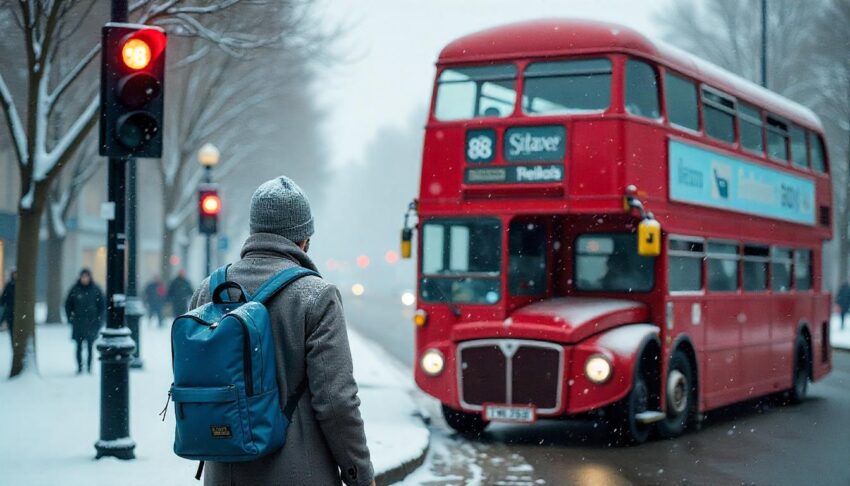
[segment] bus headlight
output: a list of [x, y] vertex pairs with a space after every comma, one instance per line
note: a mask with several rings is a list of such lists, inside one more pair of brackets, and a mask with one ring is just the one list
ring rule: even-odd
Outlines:
[[428, 376], [436, 376], [442, 373], [444, 366], [444, 356], [439, 350], [431, 348], [425, 351], [422, 356], [420, 363], [422, 369]]
[[612, 366], [608, 358], [600, 354], [596, 354], [589, 357], [585, 365], [585, 374], [590, 381], [595, 384], [602, 384], [609, 380], [612, 373]]

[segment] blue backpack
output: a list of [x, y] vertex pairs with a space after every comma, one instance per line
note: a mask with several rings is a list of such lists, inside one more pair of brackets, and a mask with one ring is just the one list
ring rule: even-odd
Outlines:
[[[296, 406], [307, 385], [303, 381], [295, 388], [282, 410], [279, 398], [275, 353], [269, 314], [264, 304], [293, 281], [308, 275], [319, 276], [316, 272], [299, 267], [287, 268], [263, 284], [252, 298], [240, 284], [226, 280], [227, 265], [215, 271], [210, 278], [211, 302], [176, 318], [172, 326], [172, 357], [174, 381], [168, 395], [175, 405], [176, 421], [174, 452], [180, 457], [201, 461], [195, 478], [200, 479], [205, 460], [228, 463], [250, 461], [280, 449], [285, 442], [286, 432]], [[235, 301], [229, 300], [229, 289], [239, 290], [241, 296]]]

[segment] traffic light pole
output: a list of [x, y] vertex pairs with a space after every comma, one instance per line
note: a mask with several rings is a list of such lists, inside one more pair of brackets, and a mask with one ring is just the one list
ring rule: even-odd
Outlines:
[[126, 323], [131, 332], [131, 336], [136, 345], [132, 361], [129, 367], [138, 369], [143, 367], [143, 361], [140, 356], [140, 332], [139, 321], [144, 312], [143, 305], [138, 296], [138, 279], [137, 266], [138, 250], [137, 243], [138, 239], [137, 226], [137, 163], [136, 158], [131, 158], [128, 163], [127, 212], [127, 244], [129, 251], [127, 258], [127, 300], [125, 310]]
[[[107, 274], [106, 291], [108, 320], [97, 346], [100, 355], [101, 367], [100, 438], [95, 445], [98, 458], [109, 456], [121, 459], [133, 459], [135, 444], [129, 433], [129, 365], [132, 360], [135, 347], [130, 330], [124, 325], [125, 309], [124, 280], [126, 240], [126, 193], [127, 159], [108, 158], [108, 204], [111, 209], [109, 216], [107, 243]], [[127, 22], [127, 0], [112, 0], [112, 22]]]
[[[205, 275], [209, 276], [212, 272], [212, 236], [214, 235], [208, 233], [206, 236], [206, 271]], [[204, 166], [205, 174], [205, 181], [208, 185], [212, 183], [212, 166]]]

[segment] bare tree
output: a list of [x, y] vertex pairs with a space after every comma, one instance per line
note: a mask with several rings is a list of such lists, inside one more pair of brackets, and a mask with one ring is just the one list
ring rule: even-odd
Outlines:
[[[20, 35], [19, 52], [23, 52], [25, 79], [22, 95], [15, 96], [7, 80], [17, 76], [14, 63], [4, 61], [0, 75], [0, 100], [20, 175], [21, 196], [18, 206], [17, 269], [19, 277], [15, 299], [14, 351], [11, 372], [13, 377], [28, 369], [35, 369], [35, 329], [34, 312], [39, 233], [42, 217], [53, 182], [81, 144], [97, 120], [99, 97], [96, 93], [85, 100], [75, 100], [68, 96], [69, 89], [81, 83], [92, 85], [96, 82], [92, 66], [101, 49], [96, 40], [79, 51], [84, 53], [60, 72], [55, 59], [64, 43], [80, 41], [75, 35], [85, 20], [90, 9], [103, 4], [96, 2], [75, 2], [68, 0], [32, 0], [16, 2], [2, 1], [0, 8], [10, 15]], [[268, 44], [274, 40], [241, 33], [246, 31], [221, 31], [206, 25], [205, 19], [217, 19], [239, 8], [259, 9], [262, 2], [242, 0], [220, 0], [200, 3], [178, 0], [136, 0], [130, 4], [131, 17], [137, 22], [163, 25], [175, 36], [195, 36], [208, 40], [224, 50], [234, 53]], [[71, 122], [51, 138], [51, 121], [58, 109]], [[262, 10], [255, 10], [244, 17], [262, 19]], [[280, 2], [268, 2], [264, 7], [268, 8]]]
[[[836, 264], [825, 263], [825, 268], [834, 268], [838, 281], [846, 281], [848, 273], [850, 202], [848, 198], [850, 162], [847, 158], [850, 103], [850, 80], [847, 53], [850, 48], [850, 0], [816, 0], [803, 2], [794, 0], [770, 0], [768, 4], [768, 46], [767, 79], [769, 88], [811, 108], [818, 114], [824, 126], [832, 162], [831, 171], [833, 186]], [[756, 27], [761, 21], [760, 1], [754, 0], [706, 0], [702, 2], [683, 0], [670, 4], [670, 9], [658, 15], [662, 24], [667, 26], [666, 39], [679, 46], [755, 82], [760, 82], [761, 57], [761, 31]]]

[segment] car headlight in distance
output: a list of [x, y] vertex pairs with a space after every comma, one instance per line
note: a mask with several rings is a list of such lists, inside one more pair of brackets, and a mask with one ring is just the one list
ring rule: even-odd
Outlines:
[[424, 373], [430, 376], [436, 376], [442, 373], [444, 366], [444, 356], [439, 350], [431, 348], [425, 351], [422, 356], [420, 362], [421, 367]]
[[401, 300], [402, 304], [406, 306], [410, 306], [414, 305], [416, 301], [416, 297], [415, 296], [412, 292], [406, 291], [401, 296]]
[[590, 381], [595, 384], [602, 384], [606, 382], [610, 379], [612, 372], [612, 366], [610, 361], [604, 355], [596, 354], [589, 357], [585, 365], [585, 374]]

